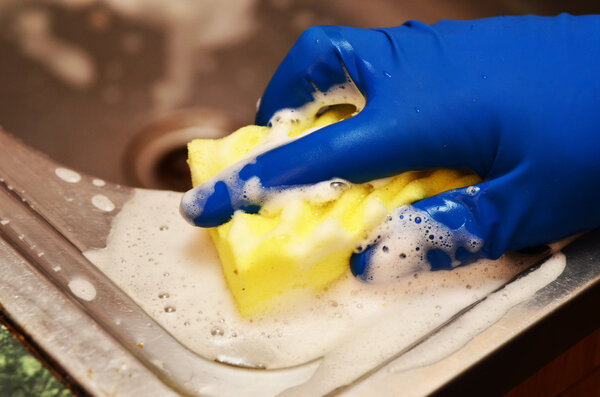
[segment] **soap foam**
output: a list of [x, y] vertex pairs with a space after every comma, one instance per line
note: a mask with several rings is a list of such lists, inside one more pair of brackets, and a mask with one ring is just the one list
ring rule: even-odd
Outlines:
[[433, 220], [427, 212], [408, 205], [399, 208], [393, 211], [383, 224], [373, 230], [368, 237], [358, 248], [357, 253], [368, 246], [375, 245], [371, 252], [371, 265], [363, 276], [367, 280], [377, 282], [386, 282], [420, 271], [431, 270], [431, 266], [426, 257], [427, 253], [435, 249], [440, 250], [448, 256], [449, 260], [448, 267], [454, 268], [462, 264], [455, 258], [456, 250], [461, 247], [472, 253], [479, 251], [483, 244], [482, 240], [465, 230], [464, 225], [459, 230], [451, 230], [446, 226]]
[[250, 204], [257, 204], [280, 209], [284, 207], [290, 198], [314, 202], [321, 202], [334, 199], [342, 193], [346, 182], [337, 178], [312, 185], [305, 185], [292, 188], [278, 189], [271, 188], [265, 189], [258, 178], [254, 177], [243, 181], [238, 175], [241, 170], [248, 165], [256, 163], [258, 156], [277, 147], [287, 144], [318, 131], [321, 127], [310, 128], [293, 137], [288, 136], [288, 131], [303, 120], [309, 120], [324, 109], [334, 105], [345, 104], [352, 104], [356, 109], [355, 114], [361, 111], [365, 105], [365, 99], [357, 88], [351, 81], [342, 84], [335, 86], [325, 93], [318, 91], [314, 93], [314, 100], [306, 104], [301, 109], [282, 109], [273, 116], [269, 123], [270, 128], [267, 137], [262, 144], [255, 147], [237, 162], [224, 169], [208, 181], [185, 194], [181, 202], [181, 209], [187, 218], [196, 219], [201, 215], [203, 208], [197, 205], [198, 200], [203, 201], [212, 195], [214, 190], [202, 192], [206, 186], [212, 186], [220, 181], [224, 181], [226, 185], [234, 207], [238, 208]]
[[[434, 330], [459, 311], [486, 296], [503, 285], [537, 259], [514, 256], [504, 257], [497, 261], [483, 261], [449, 271], [419, 273], [384, 284], [369, 284], [358, 281], [348, 272], [338, 281], [319, 293], [299, 292], [303, 299], [296, 299], [267, 315], [246, 319], [240, 317], [225, 283], [218, 257], [206, 231], [189, 225], [177, 215], [177, 205], [182, 195], [170, 192], [137, 190], [115, 218], [106, 249], [87, 252], [86, 257], [97, 266], [155, 320], [189, 349], [206, 358], [239, 365], [271, 369], [293, 366], [324, 357], [314, 376], [304, 385], [287, 392], [291, 395], [321, 395], [350, 382]], [[540, 283], [531, 281], [518, 287], [532, 292], [540, 288]], [[447, 352], [433, 352], [429, 360], [442, 359]], [[559, 272], [552, 272], [541, 284], [549, 283]], [[530, 279], [540, 281], [541, 273]]]
[[[352, 277], [349, 271], [333, 284], [319, 292], [300, 290], [291, 292], [274, 312], [248, 319], [240, 317], [225, 282], [216, 252], [206, 231], [186, 224], [177, 214], [177, 202], [181, 196], [177, 193], [136, 190], [135, 195], [115, 218], [107, 249], [85, 253], [88, 257], [150, 315], [183, 344], [203, 357], [235, 365], [274, 369], [299, 365], [323, 357], [322, 362], [314, 375], [306, 384], [287, 391], [288, 395], [322, 395], [350, 382], [405, 349], [452, 318], [456, 313], [490, 294], [539, 258], [506, 256], [496, 261], [484, 261], [446, 271], [429, 272], [422, 253], [431, 248], [455, 249], [444, 227], [409, 207], [399, 209], [388, 217], [406, 216], [402, 234], [388, 221], [365, 237], [364, 245], [377, 241], [382, 250], [374, 259], [373, 279], [389, 281], [385, 283], [364, 283]], [[230, 195], [261, 204], [264, 212], [281, 212], [282, 219], [299, 201], [323, 202], [337, 198], [350, 184], [339, 179], [282, 190], [265, 190], [257, 177], [244, 181], [237, 179], [237, 171], [254, 162], [261, 153], [315, 132], [313, 128], [295, 137], [286, 136], [291, 125], [324, 107], [341, 103], [352, 103], [360, 111], [364, 105], [364, 99], [353, 85], [344, 85], [327, 94], [317, 93], [314, 102], [299, 110], [282, 110], [272, 119], [268, 143], [255, 149], [220, 175], [235, 175], [226, 180]], [[520, 284], [530, 295], [554, 279], [560, 272], [546, 272], [542, 269]], [[479, 313], [480, 320], [463, 326], [467, 340], [495, 321]], [[182, 201], [182, 208], [188, 215], [201, 212], [193, 195], [187, 194]], [[367, 210], [365, 223], [388, 216], [386, 207], [380, 206]], [[437, 349], [437, 345], [427, 351], [428, 363], [449, 355], [451, 349]], [[475, 252], [482, 242], [465, 232], [460, 243]], [[247, 244], [253, 234], [231, 228], [230, 233], [239, 233], [239, 244]], [[516, 299], [498, 306], [497, 314], [522, 300]], [[422, 365], [423, 361], [413, 357], [404, 367]], [[324, 224], [324, 233], [341, 230], [335, 225]], [[385, 184], [385, 179], [371, 182], [373, 186]], [[217, 174], [212, 182], [223, 178]]]
[[391, 372], [400, 372], [417, 367], [425, 366], [437, 362], [440, 356], [446, 356], [462, 347], [478, 334], [488, 328], [503, 317], [512, 307], [532, 297], [534, 293], [556, 279], [564, 270], [566, 263], [565, 255], [558, 252], [536, 269], [501, 289], [491, 294], [483, 301], [440, 332], [434, 335], [425, 342], [405, 354], [397, 360], [387, 370]]

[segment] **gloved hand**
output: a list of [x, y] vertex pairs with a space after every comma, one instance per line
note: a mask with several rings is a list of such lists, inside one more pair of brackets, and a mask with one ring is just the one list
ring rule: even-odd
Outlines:
[[[350, 77], [366, 98], [366, 107], [357, 115], [257, 156], [256, 161], [223, 172], [211, 183], [201, 185], [184, 195], [182, 215], [198, 226], [214, 226], [229, 220], [234, 210], [256, 211], [271, 190], [338, 178], [360, 183], [410, 170], [469, 167], [485, 180], [477, 186], [445, 192], [399, 210], [384, 229], [389, 240], [417, 227], [424, 242], [415, 248], [432, 269], [448, 269], [481, 257], [496, 258], [506, 251], [547, 243], [600, 225], [600, 16], [572, 16], [564, 14], [556, 17], [501, 17], [469, 21], [441, 21], [431, 26], [412, 21], [396, 28], [368, 30], [340, 27], [313, 27], [304, 32], [278, 68], [267, 87], [257, 113], [257, 124], [266, 124], [277, 109], [298, 107], [312, 100], [315, 89], [325, 91]], [[370, 279], [368, 270], [374, 256], [380, 259], [386, 236], [352, 259], [352, 272]], [[257, 176], [264, 193], [251, 198], [239, 192], [240, 180], [245, 181]], [[389, 266], [400, 266], [402, 261], [395, 260]]]

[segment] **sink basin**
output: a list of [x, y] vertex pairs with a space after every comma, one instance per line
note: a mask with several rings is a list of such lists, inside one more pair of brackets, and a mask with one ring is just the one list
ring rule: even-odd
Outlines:
[[[549, 14], [561, 11], [553, 2], [531, 1], [493, 1], [482, 5], [474, 1], [447, 2], [437, 0], [426, 3], [379, 0], [368, 2], [274, 0], [180, 1], [53, 0], [49, 1], [3, 1], [0, 7], [0, 123], [4, 128], [62, 163], [113, 182], [145, 187], [184, 190], [190, 187], [185, 160], [184, 144], [190, 135], [176, 134], [165, 140], [164, 136], [192, 124], [202, 126], [197, 134], [222, 135], [253, 121], [256, 102], [275, 68], [301, 32], [313, 24], [334, 24], [367, 27], [398, 25], [408, 18], [431, 22], [441, 18], [471, 18], [502, 14], [535, 12]], [[571, 12], [599, 12], [600, 7], [569, 2]]]

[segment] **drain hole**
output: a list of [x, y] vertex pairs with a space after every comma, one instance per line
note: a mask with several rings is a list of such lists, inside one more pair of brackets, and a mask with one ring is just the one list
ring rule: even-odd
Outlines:
[[164, 117], [149, 124], [136, 135], [127, 148], [124, 163], [128, 183], [134, 186], [146, 188], [179, 191], [188, 191], [191, 187], [191, 177], [187, 163], [187, 143], [196, 138], [219, 138], [233, 131], [238, 125], [229, 117], [220, 112], [210, 109], [197, 109], [193, 110], [183, 111]]
[[168, 152], [160, 159], [158, 161], [154, 169], [155, 179], [161, 182], [161, 188], [176, 191], [186, 191], [191, 189], [191, 174], [186, 161], [187, 157], [187, 146], [176, 148]]

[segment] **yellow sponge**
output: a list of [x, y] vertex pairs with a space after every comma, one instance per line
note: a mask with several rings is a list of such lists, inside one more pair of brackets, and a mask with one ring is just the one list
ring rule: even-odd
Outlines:
[[[409, 172], [374, 183], [351, 185], [334, 199], [316, 202], [294, 197], [286, 199], [285, 204], [268, 202], [258, 214], [248, 214], [238, 211], [228, 223], [208, 230], [219, 254], [227, 284], [243, 317], [262, 313], [277, 306], [289, 292], [299, 289], [318, 290], [326, 286], [348, 271], [350, 256], [366, 234], [383, 221], [392, 209], [448, 190], [480, 182], [479, 177], [473, 174], [450, 170]], [[255, 147], [268, 142], [270, 128], [257, 126], [247, 126], [220, 140], [198, 139], [188, 143], [190, 169], [194, 186], [204, 182], [225, 167], [237, 161]], [[353, 108], [341, 106], [328, 111], [322, 115], [294, 124], [288, 131], [288, 136], [294, 136], [311, 127], [327, 125], [350, 116]]]

